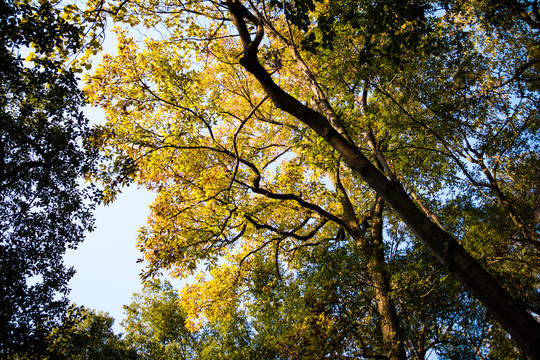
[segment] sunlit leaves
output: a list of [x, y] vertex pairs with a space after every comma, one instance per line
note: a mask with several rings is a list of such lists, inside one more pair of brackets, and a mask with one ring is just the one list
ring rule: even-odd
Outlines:
[[[254, 232], [260, 229], [278, 228], [285, 232], [291, 227], [282, 220], [299, 217], [299, 223], [314, 216], [296, 204], [295, 197], [318, 203], [328, 192], [324, 185], [324, 171], [304, 169], [303, 164], [315, 161], [322, 167], [328, 165], [324, 155], [313, 159], [311, 154], [318, 153], [309, 142], [302, 144], [304, 138], [285, 116], [279, 115], [271, 105], [261, 97], [251, 81], [224, 60], [231, 56], [228, 40], [210, 47], [214, 53], [208, 53], [201, 70], [191, 66], [192, 54], [176, 48], [173, 44], [148, 41], [141, 51], [133, 40], [120, 33], [117, 57], [106, 56], [101, 67], [90, 77], [89, 98], [106, 109], [110, 123], [97, 136], [112, 155], [119, 154], [133, 161], [136, 170], [132, 175], [135, 181], [159, 192], [148, 225], [141, 233], [140, 240], [148, 261], [157, 267], [169, 268], [180, 276], [194, 272], [200, 260], [214, 262], [229, 251], [235, 251], [235, 242], [240, 236], [258, 238]], [[109, 167], [104, 174], [113, 183], [121, 185], [122, 174]], [[257, 195], [261, 186], [271, 197]], [[290, 142], [291, 137], [299, 143]], [[259, 246], [256, 241], [251, 248]]]

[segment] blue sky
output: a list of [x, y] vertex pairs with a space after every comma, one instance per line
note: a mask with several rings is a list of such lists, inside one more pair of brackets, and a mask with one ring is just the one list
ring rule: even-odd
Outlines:
[[149, 213], [149, 206], [155, 195], [145, 190], [131, 187], [126, 189], [118, 196], [117, 200], [108, 206], [99, 206], [95, 212], [96, 226], [94, 232], [90, 233], [78, 248], [67, 253], [65, 259], [66, 265], [74, 267], [77, 272], [70, 282], [71, 291], [70, 296], [71, 301], [79, 305], [101, 311], [107, 312], [116, 319], [115, 330], [120, 331], [119, 323], [123, 317], [123, 311], [122, 306], [130, 303], [132, 294], [141, 290], [141, 285], [139, 274], [145, 265], [135, 262], [142, 256], [136, 248], [136, 238], [138, 229], [146, 223], [146, 219]]

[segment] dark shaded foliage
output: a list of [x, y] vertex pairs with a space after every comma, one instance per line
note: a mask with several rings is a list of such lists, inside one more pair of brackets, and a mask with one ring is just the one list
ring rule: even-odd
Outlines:
[[[84, 148], [83, 139], [88, 130], [88, 123], [80, 111], [84, 101], [73, 73], [64, 67], [65, 57], [81, 47], [82, 31], [77, 25], [67, 23], [48, 2], [32, 3], [3, 0], [0, 4], [0, 313], [0, 354], [9, 354], [21, 347], [31, 352], [38, 349], [48, 328], [60, 318], [67, 305], [68, 281], [75, 272], [63, 265], [63, 256], [67, 248], [75, 248], [93, 224], [91, 213], [96, 198], [90, 188], [83, 186], [81, 175], [92, 166], [95, 157]], [[35, 59], [32, 63], [23, 61], [22, 56], [29, 48], [35, 52]]]

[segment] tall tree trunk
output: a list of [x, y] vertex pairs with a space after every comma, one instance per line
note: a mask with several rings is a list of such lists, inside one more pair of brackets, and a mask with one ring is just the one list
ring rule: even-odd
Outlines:
[[365, 233], [356, 214], [347, 192], [340, 179], [339, 164], [335, 172], [328, 172], [327, 174], [333, 185], [342, 206], [344, 222], [349, 226], [350, 233], [360, 250], [364, 259], [366, 259], [370, 278], [375, 291], [375, 297], [377, 308], [381, 318], [381, 331], [387, 358], [391, 360], [406, 360], [406, 354], [402, 333], [400, 329], [399, 322], [395, 305], [391, 298], [391, 291], [390, 278], [384, 256], [383, 239], [383, 223], [384, 201], [380, 196], [376, 196], [374, 203], [370, 212], [370, 236], [366, 238]]
[[383, 220], [382, 216], [384, 208], [384, 200], [377, 196], [371, 212], [371, 235], [369, 243], [362, 244], [362, 250], [367, 259], [368, 264], [368, 268], [375, 292], [375, 297], [377, 308], [381, 318], [381, 329], [386, 355], [391, 360], [406, 360], [406, 354], [403, 339], [403, 335], [400, 329], [399, 320], [394, 302], [391, 298], [391, 289], [389, 277], [384, 257], [383, 242]]

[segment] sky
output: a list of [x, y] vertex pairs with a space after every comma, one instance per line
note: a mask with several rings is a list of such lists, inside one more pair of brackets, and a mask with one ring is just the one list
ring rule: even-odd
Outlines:
[[142, 254], [136, 249], [136, 238], [138, 229], [146, 223], [146, 219], [150, 211], [148, 207], [153, 200], [155, 195], [143, 189], [133, 186], [126, 189], [118, 196], [117, 200], [108, 206], [100, 205], [95, 211], [96, 225], [95, 230], [87, 236], [77, 249], [68, 251], [65, 258], [66, 265], [75, 267], [76, 273], [70, 282], [71, 291], [69, 297], [71, 301], [78, 305], [108, 313], [115, 318], [115, 332], [121, 332], [120, 322], [124, 316], [122, 306], [129, 304], [133, 293], [138, 292], [142, 289], [139, 275], [145, 264], [137, 263]]

